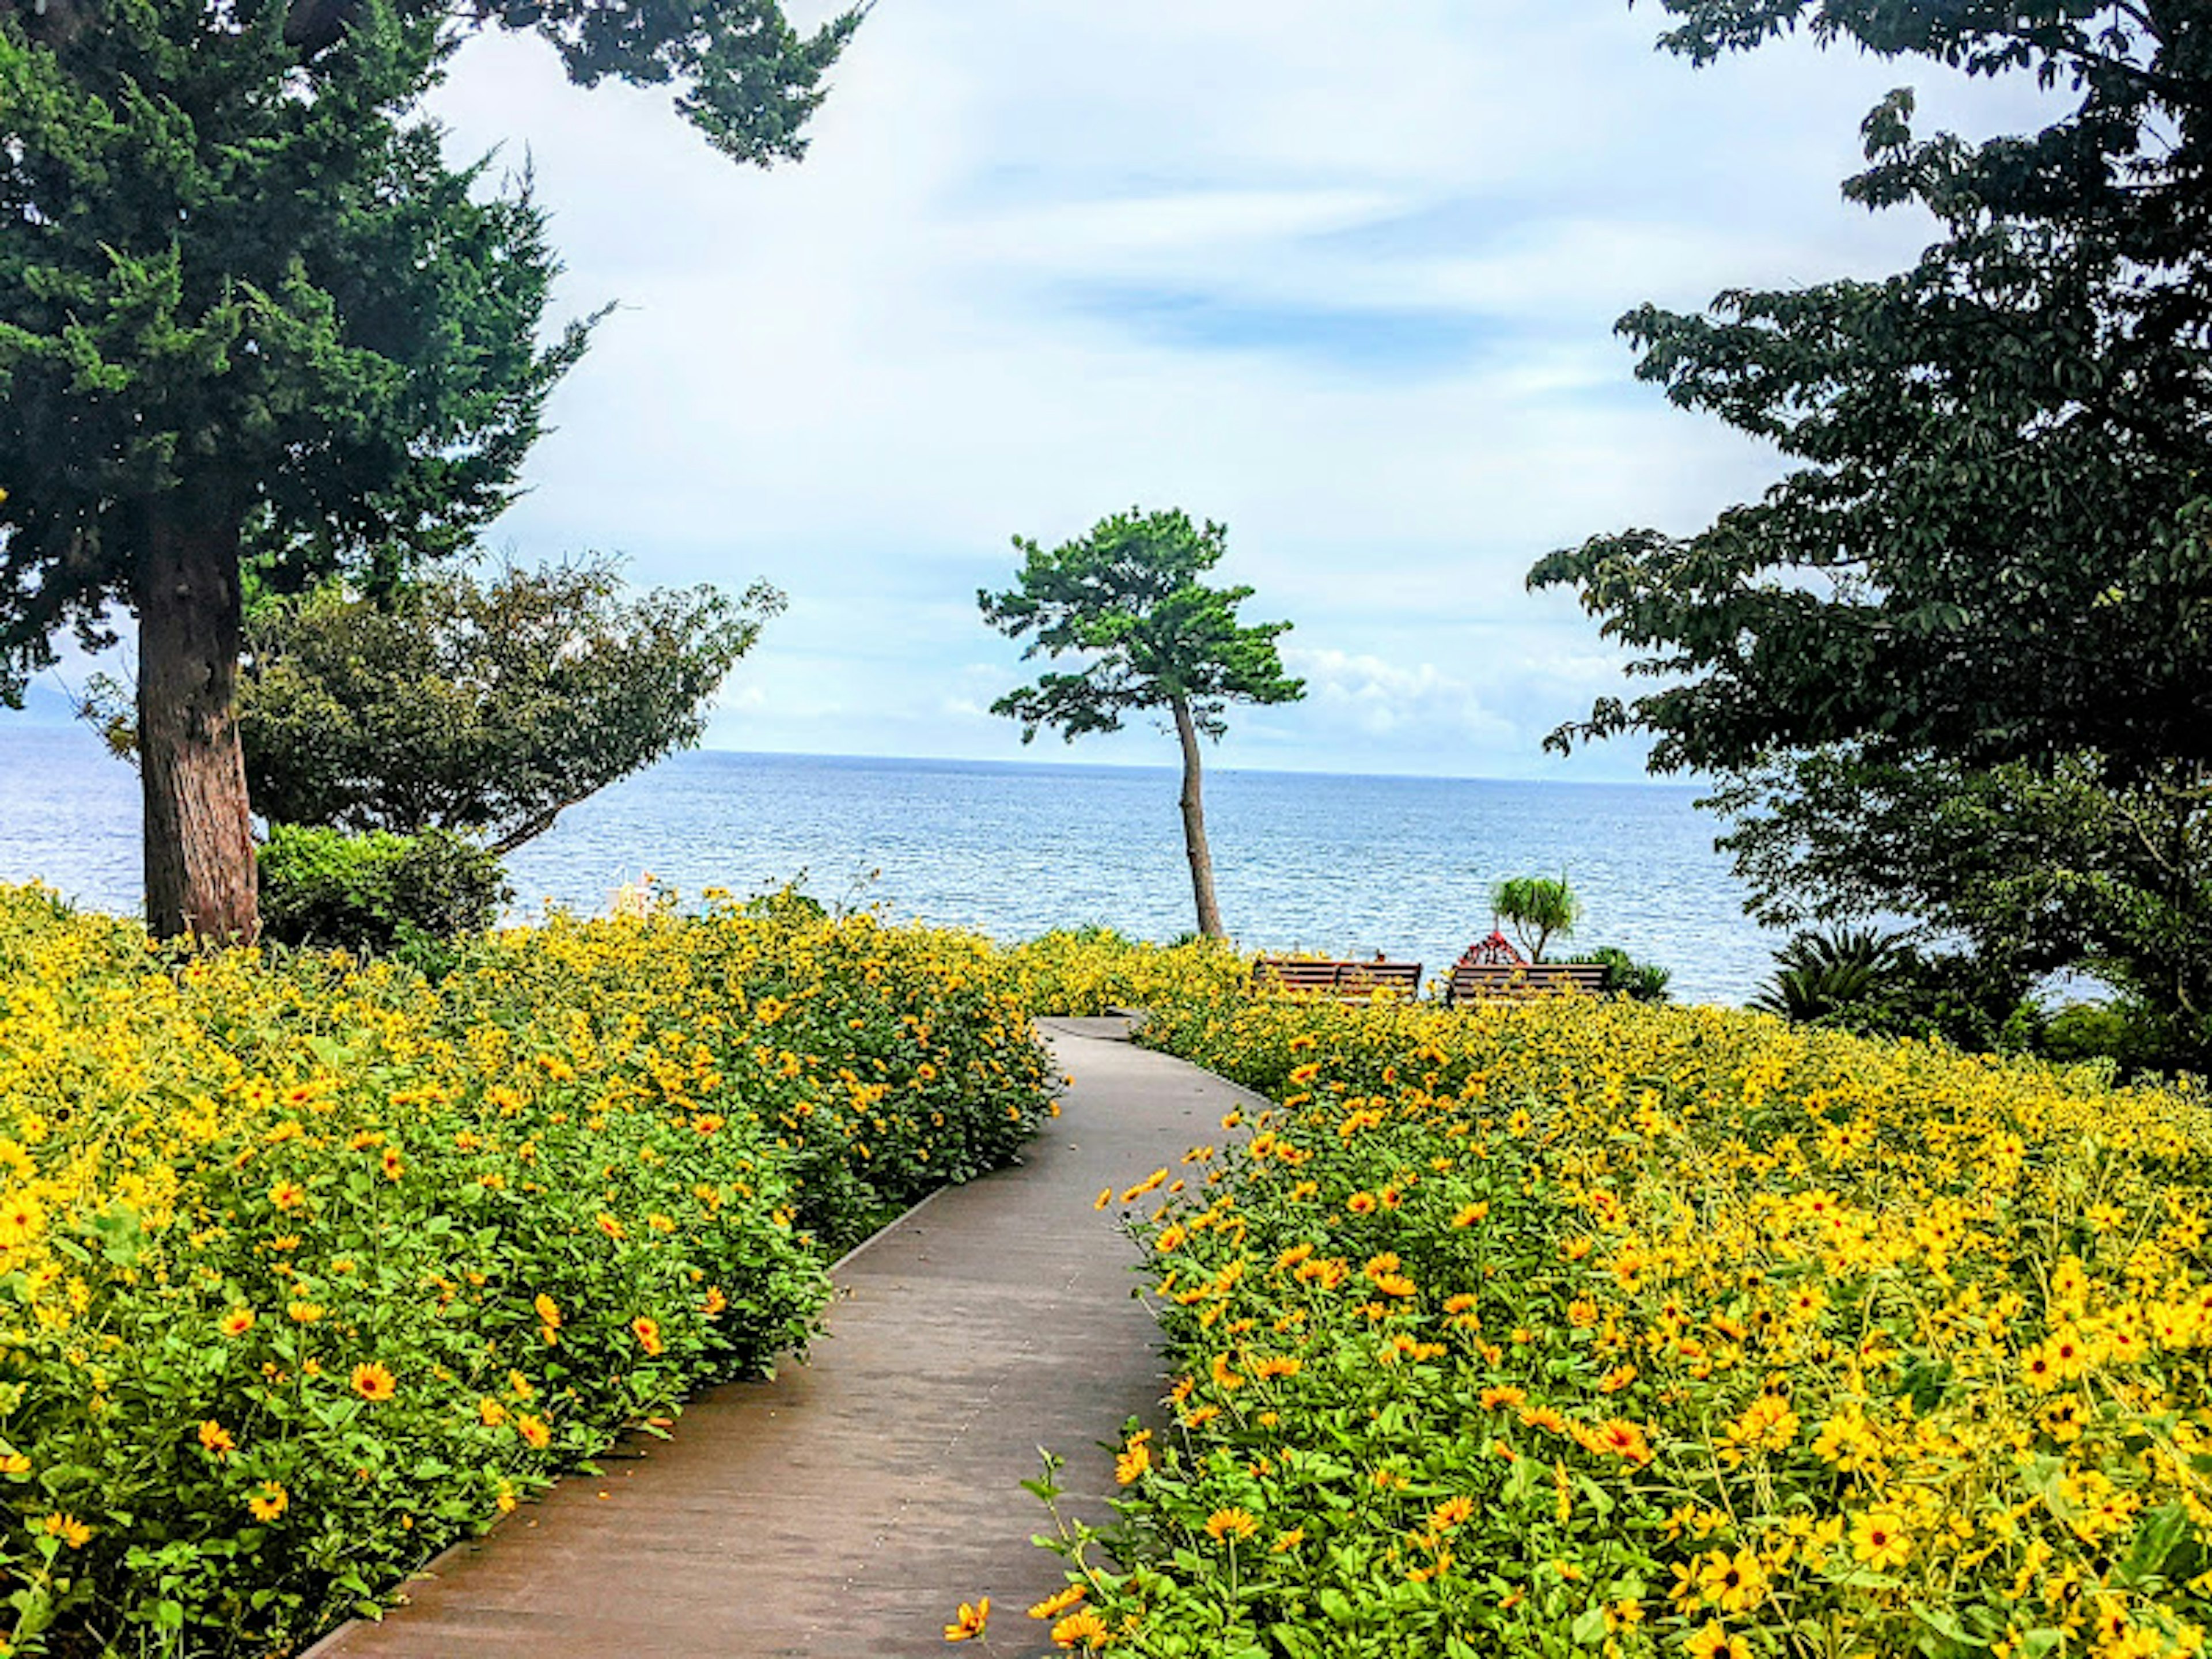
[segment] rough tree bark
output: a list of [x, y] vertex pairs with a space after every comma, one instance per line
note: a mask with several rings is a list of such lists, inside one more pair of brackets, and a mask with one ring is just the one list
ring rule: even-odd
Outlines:
[[1170, 700], [1183, 759], [1181, 805], [1188, 857], [1190, 864], [1200, 934], [1212, 939], [1226, 937], [1215, 896], [1212, 861], [1205, 829], [1201, 794], [1201, 763], [1198, 734], [1187, 699], [1178, 696]]
[[189, 935], [209, 944], [252, 941], [258, 932], [257, 874], [247, 787], [235, 712], [234, 690], [242, 629], [239, 523], [235, 514], [197, 514], [166, 503], [151, 512], [137, 556], [135, 590], [139, 622], [138, 738], [144, 812], [144, 869], [148, 924], [158, 938]]

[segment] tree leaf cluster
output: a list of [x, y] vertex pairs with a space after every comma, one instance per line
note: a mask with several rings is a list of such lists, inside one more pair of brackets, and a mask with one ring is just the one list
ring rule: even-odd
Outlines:
[[1544, 949], [1553, 936], [1571, 936], [1583, 914], [1583, 905], [1564, 878], [1521, 877], [1502, 879], [1493, 886], [1491, 901], [1493, 915], [1512, 928], [1532, 963], [1542, 963]]
[[994, 702], [992, 711], [1021, 721], [1024, 743], [1048, 726], [1066, 738], [1119, 730], [1128, 713], [1184, 703], [1199, 732], [1218, 738], [1225, 730], [1225, 708], [1231, 702], [1270, 704], [1293, 701], [1303, 696], [1304, 682], [1285, 675], [1275, 641], [1291, 628], [1288, 622], [1243, 624], [1237, 608], [1255, 592], [1250, 586], [1212, 587], [1200, 580], [1226, 554], [1226, 526], [1213, 523], [1195, 524], [1181, 509], [1144, 514], [1135, 509], [1104, 519], [1085, 536], [1048, 550], [1031, 538], [1013, 538], [1024, 560], [1013, 589], [976, 595], [986, 622], [1012, 638], [1030, 640], [1024, 659], [1073, 657], [1081, 665], [1071, 672], [1049, 672]]
[[2039, 131], [1978, 142], [1916, 131], [1911, 91], [1893, 93], [1864, 124], [1867, 166], [1845, 192], [1869, 207], [1915, 203], [1936, 216], [1943, 233], [1911, 268], [1886, 280], [1723, 295], [1704, 315], [1642, 307], [1620, 325], [1642, 352], [1638, 374], [1802, 464], [1771, 491], [1686, 538], [1645, 529], [1599, 537], [1539, 563], [1532, 584], [1571, 586], [1659, 689], [1599, 705], [1553, 743], [1634, 729], [1653, 735], [1655, 767], [1729, 770], [1780, 750], [1854, 741], [1881, 759], [1927, 750], [1981, 764], [2096, 754], [2113, 770], [2212, 760], [2212, 562], [2203, 467], [2212, 433], [2212, 17], [2197, 4], [1907, 4], [1888, 0], [1668, 0], [1671, 46], [1700, 62], [1802, 26], [1822, 39], [1986, 74], [2031, 74], [2068, 107]]
[[1924, 210], [1940, 233], [1913, 264], [1889, 278], [1723, 294], [1702, 314], [1641, 307], [1619, 325], [1639, 349], [1638, 376], [1778, 450], [1794, 468], [1773, 488], [1687, 537], [1644, 527], [1597, 537], [1538, 563], [1531, 586], [1571, 586], [1651, 690], [1600, 701], [1549, 746], [1634, 731], [1650, 737], [1652, 769], [1711, 774], [1754, 913], [1770, 923], [1911, 918], [1921, 939], [1966, 939], [1992, 983], [2057, 967], [2088, 966], [2177, 1024], [2195, 1054], [2212, 1053], [2212, 876], [2202, 823], [2212, 757], [2212, 9], [2169, 0], [1914, 3], [1911, 0], [1664, 0], [1668, 47], [1701, 64], [1802, 28], [1820, 42], [1974, 76], [2033, 81], [2051, 115], [2038, 129], [1977, 140], [1919, 130], [1912, 88], [1891, 92], [1862, 125], [1866, 167], [1843, 187], [1856, 204]]
[[2082, 758], [2042, 769], [2020, 763], [1981, 769], [1928, 756], [1911, 764], [1871, 763], [1855, 751], [1828, 748], [1730, 779], [1709, 802], [1730, 821], [1720, 843], [1748, 884], [1752, 913], [1770, 927], [1913, 918], [1920, 941], [1964, 941], [1987, 976], [2017, 987], [2056, 969], [2080, 967], [2176, 1022], [2162, 1040], [2176, 1060], [2201, 1065], [2212, 1052], [2212, 793], [2184, 766], [2118, 787]]
[[485, 836], [501, 855], [548, 830], [562, 810], [702, 737], [715, 692], [784, 599], [763, 582], [735, 597], [708, 586], [630, 593], [614, 559], [590, 558], [537, 570], [508, 569], [483, 582], [464, 567], [442, 570], [379, 596], [335, 588], [265, 602], [248, 618], [246, 671], [240, 680], [240, 728], [252, 799], [271, 821], [410, 835], [434, 829]]
[[238, 526], [298, 584], [319, 578], [371, 545], [422, 556], [453, 550], [504, 507], [552, 386], [586, 346], [588, 321], [543, 332], [556, 264], [526, 179], [489, 191], [483, 166], [448, 168], [436, 129], [414, 112], [453, 44], [437, 15], [369, 6], [308, 76], [283, 39], [281, 6], [117, 0], [64, 41], [32, 40], [21, 16], [0, 12], [0, 696], [19, 698], [27, 674], [52, 661], [52, 635], [70, 627], [88, 647], [106, 645], [112, 606], [161, 605], [165, 596], [137, 592], [136, 563], [155, 514], [216, 531]]

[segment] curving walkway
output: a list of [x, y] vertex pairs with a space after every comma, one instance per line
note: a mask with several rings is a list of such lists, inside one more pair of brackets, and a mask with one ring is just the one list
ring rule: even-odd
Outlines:
[[1208, 1073], [1127, 1044], [1123, 1021], [1064, 1019], [1040, 1023], [1073, 1085], [1020, 1166], [934, 1195], [838, 1265], [836, 1300], [807, 1364], [787, 1364], [773, 1382], [723, 1386], [694, 1400], [669, 1441], [631, 1440], [600, 1459], [601, 1478], [580, 1475], [433, 1564], [381, 1624], [348, 1624], [309, 1650], [308, 1659], [763, 1659], [771, 1656], [945, 1655], [943, 1628], [960, 1600], [991, 1595], [993, 1648], [1000, 1653], [1042, 1650], [1045, 1632], [1023, 1610], [1063, 1583], [1060, 1561], [1030, 1542], [1047, 1513], [1018, 1483], [1040, 1473], [1039, 1446], [1062, 1455], [1073, 1509], [1096, 1516], [1112, 1486], [1110, 1454], [1098, 1444], [1131, 1415], [1152, 1416], [1164, 1386], [1152, 1320], [1134, 1297], [1133, 1247], [1092, 1204], [1103, 1186], [1125, 1187], [1219, 1134], [1219, 1116], [1253, 1098]]

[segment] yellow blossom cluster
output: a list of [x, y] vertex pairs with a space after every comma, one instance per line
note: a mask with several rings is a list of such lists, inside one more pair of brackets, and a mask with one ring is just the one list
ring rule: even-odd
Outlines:
[[137, 926], [70, 911], [43, 889], [0, 888], [0, 1651], [285, 1652], [636, 1421], [670, 1411], [701, 1380], [750, 1370], [805, 1339], [826, 1294], [829, 1255], [933, 1187], [1004, 1163], [1050, 1106], [1048, 1067], [1002, 956], [978, 939], [828, 918], [802, 903], [717, 904], [689, 919], [665, 909], [596, 923], [557, 917], [467, 946], [440, 983], [403, 966], [316, 953], [191, 953], [154, 945]]
[[[1760, 1015], [1565, 997], [1460, 1011], [1255, 998], [1232, 980], [1155, 1000], [1142, 1036], [1277, 1102], [1140, 1217], [1159, 1312], [1182, 1375], [1169, 1397], [1175, 1433], [1124, 1450], [1120, 1526], [1103, 1540], [1120, 1565], [1086, 1579], [1117, 1651], [1568, 1652], [1611, 1656], [1893, 1655], [2177, 1659], [2203, 1652], [2212, 1613], [2212, 1107], [2195, 1088], [2114, 1088], [2102, 1073], [1794, 1029]], [[1225, 1552], [1222, 1516], [1293, 1547]]]

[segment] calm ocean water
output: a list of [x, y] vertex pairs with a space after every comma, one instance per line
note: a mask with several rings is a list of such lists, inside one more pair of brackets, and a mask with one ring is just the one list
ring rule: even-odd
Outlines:
[[[1017, 939], [1059, 926], [1102, 922], [1140, 937], [1170, 939], [1193, 926], [1173, 769], [892, 760], [702, 752], [679, 756], [577, 806], [509, 862], [519, 899], [599, 910], [619, 884], [647, 871], [690, 896], [712, 884], [750, 892], [800, 877], [822, 900]], [[1348, 776], [1215, 769], [1206, 780], [1208, 823], [1224, 921], [1244, 946], [1414, 958], [1439, 972], [1491, 925], [1485, 895], [1496, 878], [1565, 872], [1588, 907], [1577, 945], [1616, 945], [1672, 968], [1678, 998], [1741, 1002], [1768, 971], [1772, 939], [1741, 915], [1739, 893], [1689, 787]], [[82, 729], [9, 726], [0, 718], [0, 882], [40, 878], [87, 906], [129, 912], [140, 900], [137, 779]]]

